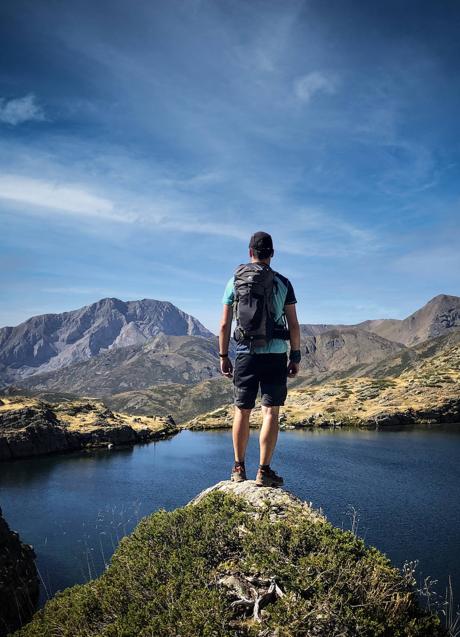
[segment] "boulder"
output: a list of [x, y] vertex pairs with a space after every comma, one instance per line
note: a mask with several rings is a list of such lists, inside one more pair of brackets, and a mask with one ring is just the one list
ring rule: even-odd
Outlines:
[[32, 547], [21, 542], [18, 534], [10, 529], [3, 517], [0, 508], [0, 637], [3, 637], [23, 624], [29, 621], [37, 605], [39, 593], [39, 583], [37, 571], [34, 560], [35, 554]]

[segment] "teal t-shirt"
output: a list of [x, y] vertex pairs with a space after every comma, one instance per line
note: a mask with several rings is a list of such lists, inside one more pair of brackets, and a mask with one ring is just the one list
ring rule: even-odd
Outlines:
[[[275, 323], [283, 324], [282, 319], [285, 305], [295, 304], [297, 302], [292, 285], [287, 278], [275, 272], [274, 283], [273, 302]], [[270, 339], [265, 346], [254, 347], [254, 354], [273, 353], [287, 353], [287, 341], [283, 339]], [[221, 303], [228, 305], [233, 305], [235, 296], [234, 291], [234, 277], [232, 276], [227, 283]], [[237, 352], [247, 353], [250, 351], [248, 346], [240, 343], [237, 346]]]

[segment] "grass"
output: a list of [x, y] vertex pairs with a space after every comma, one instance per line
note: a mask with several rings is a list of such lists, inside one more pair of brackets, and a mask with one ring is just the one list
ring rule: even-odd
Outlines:
[[[222, 637], [274, 635], [289, 637], [356, 635], [363, 637], [438, 637], [445, 634], [438, 617], [427, 613], [419, 607], [411, 579], [392, 566], [389, 560], [375, 548], [367, 546], [351, 532], [341, 530], [326, 522], [319, 522], [296, 510], [290, 511], [287, 518], [271, 520], [269, 506], [256, 520], [245, 500], [217, 491], [209, 494], [197, 504], [168, 512], [161, 510], [143, 519], [131, 534], [121, 540], [108, 568], [99, 578], [60, 592], [35, 615], [31, 623], [15, 633], [16, 637], [148, 637]], [[240, 606], [221, 582], [228, 575], [241, 578], [263, 578], [275, 582], [279, 594], [261, 610], [257, 617]]]

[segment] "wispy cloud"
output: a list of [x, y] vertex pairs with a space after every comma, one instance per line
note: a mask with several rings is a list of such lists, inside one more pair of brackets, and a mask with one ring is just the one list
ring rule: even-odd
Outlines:
[[331, 95], [337, 91], [338, 83], [336, 78], [319, 71], [315, 71], [297, 78], [294, 82], [294, 90], [295, 94], [301, 102], [308, 103], [316, 95], [320, 93]]
[[4, 98], [0, 98], [0, 122], [14, 126], [29, 121], [42, 121], [46, 118], [44, 112], [41, 106], [37, 104], [35, 96], [33, 94], [29, 94], [22, 97], [8, 99]]
[[135, 218], [133, 214], [127, 213], [122, 214], [116, 211], [114, 204], [110, 199], [93, 194], [84, 188], [67, 184], [61, 184], [39, 179], [10, 174], [0, 176], [0, 198], [35, 207], [43, 210], [66, 215], [71, 214], [91, 218], [110, 220], [120, 222], [130, 222]]
[[[56, 182], [13, 174], [0, 175], [0, 199], [26, 205], [20, 207], [17, 211], [27, 215], [34, 214], [49, 216], [56, 216], [74, 217], [76, 222], [80, 220], [96, 222], [110, 222], [126, 224], [134, 224], [141, 227], [175, 231], [182, 234], [193, 234], [215, 236], [223, 236], [240, 240], [247, 240], [249, 229], [245, 230], [238, 225], [222, 222], [213, 215], [209, 216], [196, 210], [196, 203], [191, 199], [172, 190], [168, 195], [158, 193], [154, 199], [127, 191], [120, 193], [120, 202], [94, 192], [82, 183], [77, 185]], [[125, 207], [124, 201], [134, 201], [136, 212]], [[198, 176], [191, 180], [193, 189], [200, 180]], [[101, 231], [106, 232], [106, 225], [101, 225]]]
[[[198, 235], [210, 237], [221, 237], [246, 244], [256, 225], [237, 211], [229, 211], [223, 216], [215, 209], [212, 201], [195, 189], [195, 185], [201, 181], [199, 176], [192, 178], [190, 192], [179, 192], [175, 187], [177, 180], [160, 179], [163, 188], [150, 197], [130, 190], [118, 190], [114, 199], [95, 191], [83, 183], [73, 184], [29, 177], [14, 174], [0, 175], [0, 200], [16, 203], [15, 214], [40, 215], [49, 218], [63, 217], [74, 223], [76, 230], [86, 232], [86, 226], [80, 223], [91, 224], [91, 232], [98, 226], [102, 237], [108, 232], [108, 223], [133, 226], [133, 231], [144, 233], [158, 231], [166, 233], [172, 231], [179, 235]], [[371, 252], [378, 247], [375, 236], [371, 230], [319, 208], [304, 208], [287, 213], [283, 211], [287, 206], [282, 191], [272, 193], [272, 199], [264, 197], [259, 205], [266, 211], [269, 206], [271, 214], [289, 219], [289, 223], [277, 229], [277, 249], [287, 254], [309, 256], [331, 256], [340, 257]]]

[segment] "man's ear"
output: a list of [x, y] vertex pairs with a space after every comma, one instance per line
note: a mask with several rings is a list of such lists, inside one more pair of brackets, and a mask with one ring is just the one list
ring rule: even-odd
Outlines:
[[249, 248], [249, 257], [252, 258], [253, 256], [253, 249], [251, 248]]

